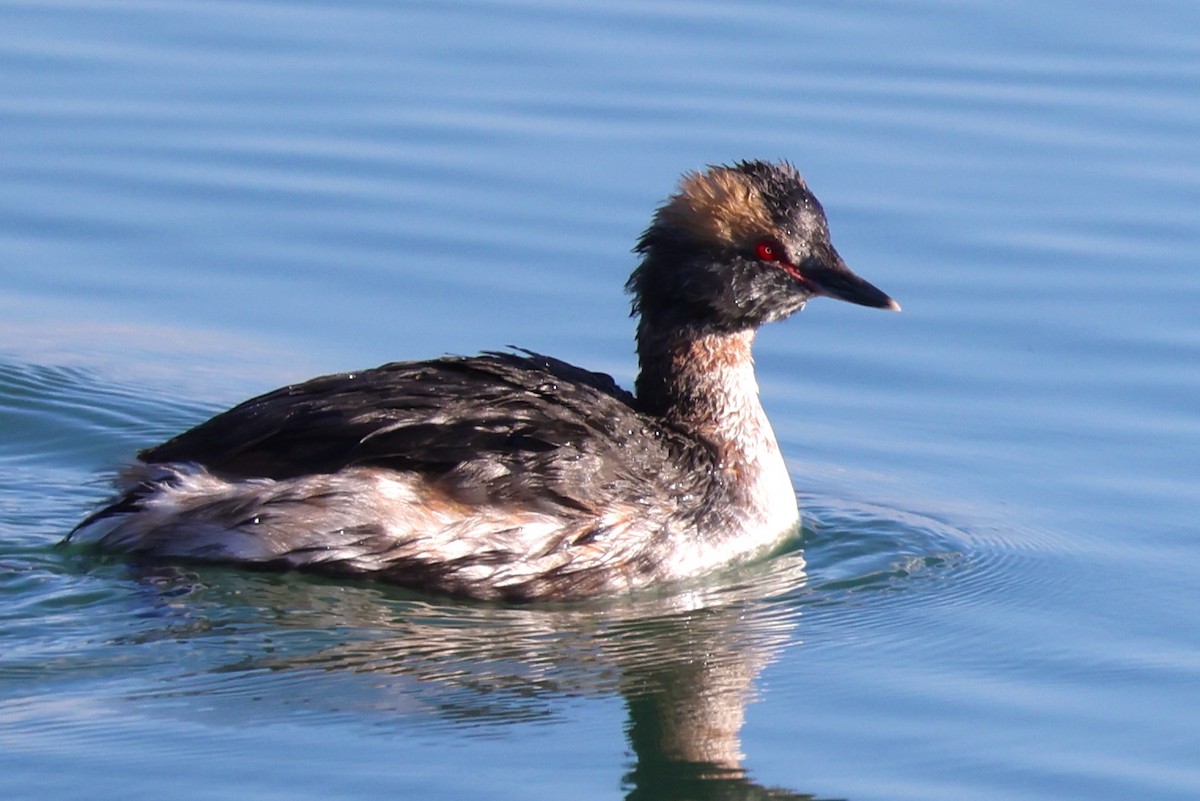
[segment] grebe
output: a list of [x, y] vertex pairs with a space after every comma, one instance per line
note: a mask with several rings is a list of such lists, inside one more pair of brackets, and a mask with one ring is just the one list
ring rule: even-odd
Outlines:
[[151, 556], [376, 578], [430, 592], [499, 600], [574, 599], [628, 591], [692, 576], [770, 551], [795, 533], [800, 515], [789, 475], [759, 398], [750, 348], [758, 326], [787, 317], [819, 294], [877, 308], [900, 309], [888, 295], [850, 272], [830, 242], [824, 210], [792, 164], [748, 161], [686, 174], [634, 247], [641, 260], [626, 284], [638, 323], [636, 395], [624, 391], [610, 378], [528, 350], [387, 364], [373, 369], [316, 378], [254, 398], [144, 452], [115, 477], [115, 496], [67, 536], [109, 550]]

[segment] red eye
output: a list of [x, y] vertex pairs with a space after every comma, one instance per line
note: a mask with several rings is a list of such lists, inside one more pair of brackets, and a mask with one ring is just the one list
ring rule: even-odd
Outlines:
[[756, 255], [760, 260], [768, 262], [774, 262], [781, 259], [781, 255], [780, 248], [776, 245], [769, 241], [761, 241], [756, 248]]

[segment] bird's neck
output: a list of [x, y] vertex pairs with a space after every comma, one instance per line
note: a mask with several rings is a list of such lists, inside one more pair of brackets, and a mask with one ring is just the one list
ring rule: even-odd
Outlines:
[[661, 333], [643, 319], [638, 332], [640, 371], [636, 385], [638, 402], [643, 411], [660, 417], [707, 440], [717, 448], [723, 464], [733, 469], [768, 458], [779, 460], [779, 451], [773, 432], [760, 403], [751, 350], [755, 334], [751, 329], [728, 332], [688, 326], [672, 327], [668, 333]]
[[798, 524], [799, 512], [791, 479], [773, 431], [760, 402], [751, 353], [754, 330], [727, 332], [673, 326], [665, 336], [643, 322], [639, 329], [638, 346], [641, 369], [636, 386], [638, 403], [643, 412], [657, 415], [711, 446], [717, 459], [711, 487], [721, 504], [722, 532], [734, 538], [741, 553], [772, 548]]

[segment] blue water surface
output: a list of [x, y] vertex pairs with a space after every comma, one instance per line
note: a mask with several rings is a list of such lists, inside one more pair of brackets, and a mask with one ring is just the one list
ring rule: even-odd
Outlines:
[[[21, 2], [0, 6], [0, 792], [9, 799], [515, 798], [1192, 799], [1200, 796], [1200, 328], [1200, 11], [1190, 2], [730, 2]], [[636, 262], [630, 248], [682, 171], [743, 158], [793, 159], [825, 205], [836, 245], [851, 267], [904, 304], [898, 316], [823, 300], [760, 335], [755, 354], [764, 399], [792, 471], [806, 523], [800, 544], [774, 559], [651, 596], [552, 607], [461, 604], [379, 585], [103, 558], [54, 545], [105, 494], [104, 475], [136, 452], [249, 395], [324, 372], [510, 345], [539, 349], [631, 382], [636, 370], [624, 280]]]

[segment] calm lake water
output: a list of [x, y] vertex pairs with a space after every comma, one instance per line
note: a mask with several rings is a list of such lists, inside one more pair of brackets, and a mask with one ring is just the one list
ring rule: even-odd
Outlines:
[[[6, 2], [0, 9], [0, 793], [5, 799], [702, 798], [997, 799], [1197, 799], [1200, 789], [1200, 11], [1193, 2], [644, 3], [98, 2]], [[287, 381], [389, 361], [520, 344], [633, 380], [632, 326], [622, 289], [634, 240], [684, 169], [753, 157], [793, 159], [824, 203], [842, 256], [905, 306], [898, 316], [822, 300], [760, 336], [756, 352], [762, 389], [798, 488], [806, 529], [795, 551], [667, 594], [556, 608], [449, 603], [378, 585], [102, 558], [54, 545], [104, 494], [103, 475], [136, 452], [234, 402]]]

